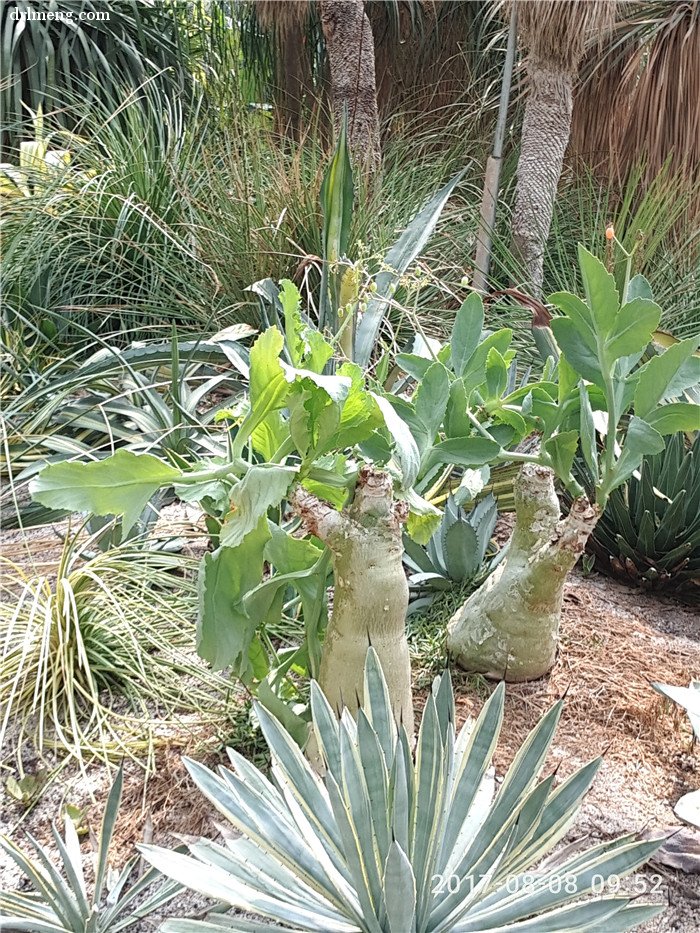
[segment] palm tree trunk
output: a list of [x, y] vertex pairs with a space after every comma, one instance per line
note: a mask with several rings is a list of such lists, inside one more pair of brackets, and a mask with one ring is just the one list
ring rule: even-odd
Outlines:
[[347, 108], [349, 144], [354, 160], [370, 174], [379, 169], [381, 156], [376, 84], [373, 34], [362, 0], [322, 0], [320, 5], [321, 23], [330, 64], [332, 108], [337, 131]]
[[521, 137], [521, 148], [517, 171], [517, 185], [512, 225], [514, 250], [523, 262], [528, 282], [534, 294], [539, 297], [542, 291], [544, 250], [550, 229], [557, 189], [571, 127], [573, 74], [565, 69], [547, 67], [542, 61], [529, 63], [529, 90]]

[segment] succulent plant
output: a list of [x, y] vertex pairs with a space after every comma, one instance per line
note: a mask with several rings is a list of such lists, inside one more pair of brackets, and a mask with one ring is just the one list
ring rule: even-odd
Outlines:
[[504, 684], [498, 686], [477, 718], [458, 730], [449, 674], [436, 678], [425, 706], [414, 758], [406, 729], [395, 725], [386, 684], [375, 650], [369, 649], [364, 676], [364, 703], [355, 722], [345, 709], [339, 722], [317, 684], [310, 685], [314, 728], [326, 769], [323, 777], [316, 773], [288, 733], [268, 711], [257, 705], [261, 726], [272, 755], [271, 781], [235, 751], [228, 750], [234, 771], [222, 767], [219, 775], [191, 760], [186, 766], [199, 789], [240, 835], [227, 832], [223, 846], [204, 839], [189, 845], [189, 856], [152, 846], [139, 847], [148, 861], [166, 874], [202, 894], [267, 920], [213, 914], [205, 921], [168, 919], [160, 929], [165, 933], [212, 933], [223, 930], [252, 931], [291, 929], [327, 933], [463, 933], [478, 931], [596, 931], [608, 933], [630, 929], [663, 909], [605, 893], [608, 880], [618, 881], [644, 863], [661, 844], [626, 836], [548, 864], [542, 858], [565, 835], [601, 762], [597, 758], [554, 788], [554, 774], [539, 778], [562, 709], [559, 701], [529, 734], [494, 797], [494, 776], [489, 767], [503, 718]]
[[167, 880], [148, 894], [148, 890], [159, 877], [157, 870], [149, 869], [130, 887], [126, 887], [139, 859], [136, 855], [117, 874], [109, 868], [108, 855], [121, 799], [123, 776], [120, 768], [111, 788], [104, 814], [94, 873], [94, 883], [89, 893], [84, 873], [78, 833], [71, 818], [66, 815], [64, 840], [54, 825], [51, 833], [62, 864], [63, 874], [54, 867], [47, 849], [30, 836], [29, 840], [39, 859], [34, 860], [8, 838], [0, 836], [0, 845], [28, 879], [32, 891], [16, 891], [4, 890], [0, 892], [0, 928], [7, 933], [115, 933], [127, 929], [171, 900], [182, 889], [178, 883]]
[[475, 588], [497, 565], [499, 555], [491, 540], [498, 514], [496, 501], [492, 494], [481, 500], [469, 513], [458, 505], [451, 493], [446, 502], [443, 518], [438, 528], [424, 548], [404, 534], [404, 564], [409, 571], [409, 583], [412, 601], [409, 611], [421, 608], [431, 602], [439, 591], [452, 588], [456, 584], [473, 583]]
[[606, 508], [590, 540], [589, 547], [596, 557], [599, 569], [646, 587], [673, 590], [697, 598], [700, 594], [700, 433], [689, 449], [684, 433], [678, 433], [671, 438], [663, 452], [644, 458], [638, 475], [633, 475], [612, 493]]

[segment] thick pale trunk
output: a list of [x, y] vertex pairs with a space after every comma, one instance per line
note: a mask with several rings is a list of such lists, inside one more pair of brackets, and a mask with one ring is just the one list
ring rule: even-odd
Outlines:
[[386, 679], [396, 720], [403, 723], [409, 735], [414, 731], [409, 652], [405, 629], [405, 620], [408, 603], [408, 585], [402, 563], [403, 550], [401, 528], [406, 516], [405, 503], [394, 502], [391, 478], [385, 473], [364, 466], [360, 473], [352, 505], [341, 513], [302, 488], [296, 487], [291, 503], [310, 531], [327, 544], [332, 554], [335, 584], [332, 613], [323, 644], [319, 683], [330, 703], [339, 715], [345, 706], [354, 714], [362, 702], [363, 680], [367, 649], [371, 644], [378, 654]]
[[355, 162], [371, 173], [379, 169], [381, 156], [376, 84], [373, 34], [361, 0], [322, 0], [320, 7], [322, 28], [330, 67], [333, 116], [337, 131], [347, 108], [349, 145]]
[[517, 682], [538, 678], [550, 670], [556, 657], [564, 585], [567, 575], [580, 556], [599, 516], [599, 511], [584, 498], [575, 500], [567, 517], [561, 520], [552, 471], [544, 467], [526, 464], [516, 482], [515, 491], [516, 522], [506, 556], [496, 570], [453, 616], [448, 627], [447, 647], [451, 657], [463, 668], [494, 678]]
[[538, 297], [541, 293], [543, 274], [543, 256], [550, 229], [557, 189], [570, 132], [572, 113], [572, 88], [575, 75], [565, 69], [548, 67], [543, 62], [531, 60], [528, 64], [529, 87], [521, 137], [521, 147], [517, 170], [517, 183], [512, 223], [513, 245], [524, 265], [529, 285]]

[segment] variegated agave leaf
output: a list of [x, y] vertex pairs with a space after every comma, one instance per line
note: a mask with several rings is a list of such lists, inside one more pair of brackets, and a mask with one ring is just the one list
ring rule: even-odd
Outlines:
[[189, 856], [152, 846], [140, 847], [146, 859], [165, 874], [200, 893], [265, 919], [256, 922], [218, 914], [205, 921], [168, 920], [161, 929], [167, 933], [204, 933], [225, 930], [279, 930], [284, 923], [296, 930], [329, 933], [481, 933], [485, 931], [609, 931], [630, 929], [660, 910], [622, 897], [581, 898], [600, 887], [600, 879], [629, 874], [645, 862], [660, 845], [630, 836], [575, 854], [558, 865], [532, 870], [566, 833], [601, 761], [593, 761], [555, 788], [553, 776], [539, 777], [562, 709], [558, 702], [529, 734], [495, 795], [491, 761], [503, 719], [504, 684], [498, 685], [477, 719], [457, 731], [454, 700], [449, 674], [436, 679], [426, 702], [414, 756], [406, 731], [394, 723], [387, 687], [376, 653], [370, 647], [365, 668], [364, 703], [355, 722], [346, 712], [339, 722], [317, 684], [311, 684], [311, 704], [316, 740], [327, 769], [320, 777], [279, 722], [260, 705], [256, 710], [273, 759], [270, 779], [234, 751], [230, 755], [234, 770], [221, 769], [219, 776], [190, 760], [186, 764], [199, 789], [242, 836], [226, 838], [221, 846], [203, 840], [191, 846]]

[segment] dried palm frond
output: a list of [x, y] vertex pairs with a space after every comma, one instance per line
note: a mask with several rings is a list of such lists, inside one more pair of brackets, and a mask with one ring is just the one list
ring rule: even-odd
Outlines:
[[651, 178], [671, 155], [674, 167], [694, 173], [700, 163], [700, 38], [700, 3], [696, 2], [647, 3], [630, 23], [630, 32], [641, 37], [634, 55], [628, 60], [618, 94], [618, 100], [627, 102], [627, 116], [613, 152], [622, 168], [642, 154], [646, 157], [648, 174]]
[[263, 29], [278, 32], [282, 37], [293, 28], [305, 23], [309, 13], [310, 0], [255, 0], [254, 5], [257, 21]]
[[575, 159], [581, 156], [592, 169], [605, 169], [612, 166], [611, 154], [615, 151], [621, 121], [627, 119], [627, 109], [619, 97], [619, 91], [629, 58], [635, 52], [636, 46], [634, 40], [626, 37], [621, 44], [617, 35], [609, 35], [602, 49], [594, 46], [588, 50], [581, 65], [579, 82], [575, 92], [571, 131], [568, 154]]
[[700, 111], [697, 106], [700, 93], [700, 4], [697, 0], [685, 2], [620, 3], [621, 15], [601, 54], [588, 53], [581, 68], [581, 79], [575, 101], [569, 155], [571, 161], [581, 158], [595, 170], [607, 173], [610, 181], [622, 185], [643, 163], [645, 183], [651, 184], [660, 174], [669, 171], [685, 181], [691, 194], [686, 220], [700, 210], [697, 185], [700, 179]]
[[587, 49], [593, 44], [600, 44], [613, 27], [617, 0], [597, 0], [593, 2], [582, 2], [578, 0], [532, 0], [517, 5], [519, 34], [529, 53], [531, 60], [572, 72], [576, 71]]

